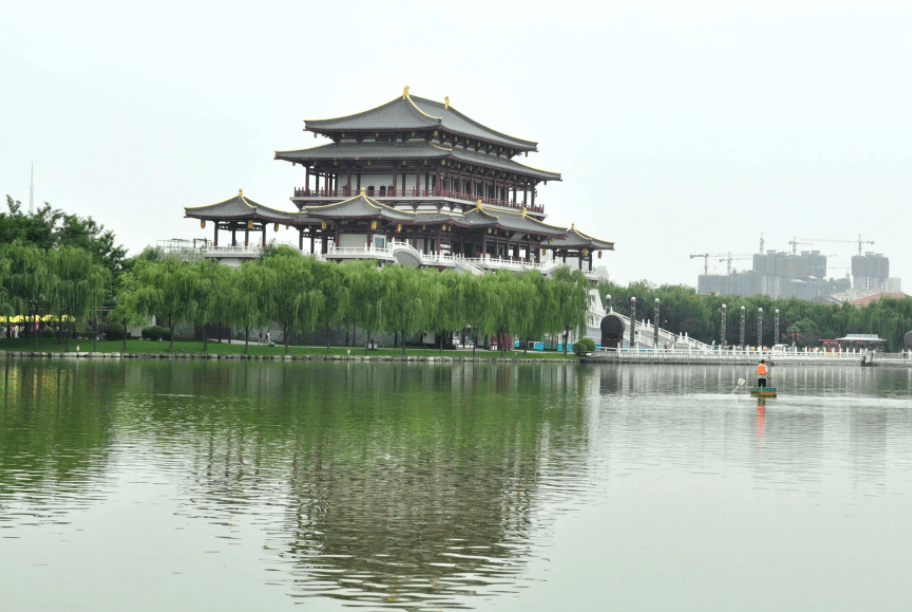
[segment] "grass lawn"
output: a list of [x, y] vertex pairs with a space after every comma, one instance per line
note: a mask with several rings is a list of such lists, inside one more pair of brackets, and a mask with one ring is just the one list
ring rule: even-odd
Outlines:
[[[334, 347], [329, 350], [332, 355], [361, 355], [402, 357], [402, 349], [384, 348], [368, 351], [362, 347]], [[169, 341], [127, 340], [127, 353], [168, 353]], [[504, 357], [511, 358], [552, 359], [575, 359], [572, 353], [565, 355], [552, 351], [546, 352], [530, 351], [525, 354], [520, 350], [505, 352]], [[35, 350], [34, 339], [12, 339], [0, 338], [0, 351], [31, 352]], [[461, 351], [445, 350], [441, 353], [436, 349], [406, 348], [406, 356], [427, 356], [472, 357], [472, 351]], [[244, 345], [209, 342], [207, 351], [211, 354], [244, 354]], [[284, 346], [269, 347], [250, 342], [248, 351], [250, 355], [284, 355]], [[181, 353], [185, 351], [192, 354], [203, 352], [203, 342], [195, 341], [176, 341], [174, 343], [174, 353]], [[38, 352], [61, 352], [66, 350], [66, 342], [59, 343], [56, 338], [38, 340]], [[289, 350], [290, 355], [327, 355], [325, 347], [290, 345]], [[98, 352], [108, 353], [115, 352], [123, 352], [123, 341], [98, 341]], [[70, 339], [70, 352], [75, 352], [78, 346], [81, 352], [93, 352], [93, 341], [84, 339]], [[498, 358], [502, 356], [499, 352], [478, 349], [475, 354], [476, 358]]]

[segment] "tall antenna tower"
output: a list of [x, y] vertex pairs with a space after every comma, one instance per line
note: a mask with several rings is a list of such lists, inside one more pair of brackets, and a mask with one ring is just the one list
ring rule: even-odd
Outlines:
[[32, 216], [34, 215], [34, 161], [31, 164], [31, 181], [30, 185], [29, 206], [29, 215]]

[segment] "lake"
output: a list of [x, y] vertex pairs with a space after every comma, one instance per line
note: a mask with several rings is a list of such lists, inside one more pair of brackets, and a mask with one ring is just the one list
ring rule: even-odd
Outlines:
[[774, 382], [782, 394], [760, 405], [736, 384], [751, 371], [741, 367], [547, 364], [446, 364], [5, 359], [0, 365], [0, 609], [9, 610], [336, 610], [347, 608], [406, 610], [905, 610], [912, 592], [906, 571], [912, 561], [912, 370], [850, 367], [777, 367]]

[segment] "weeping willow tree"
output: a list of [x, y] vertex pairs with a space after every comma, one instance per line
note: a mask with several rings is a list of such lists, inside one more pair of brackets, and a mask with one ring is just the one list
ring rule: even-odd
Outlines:
[[289, 354], [289, 338], [295, 328], [301, 331], [312, 328], [315, 318], [314, 303], [319, 301], [312, 293], [313, 283], [313, 267], [318, 263], [312, 258], [306, 258], [286, 247], [279, 247], [272, 256], [263, 259], [261, 263], [263, 275], [263, 291], [268, 298], [265, 304], [265, 312], [266, 318], [278, 324], [283, 333], [285, 355]]
[[128, 325], [140, 325], [145, 321], [144, 312], [139, 284], [135, 276], [131, 273], [125, 273], [118, 279], [118, 291], [115, 297], [115, 308], [108, 316], [113, 320], [119, 322], [123, 325], [122, 345], [123, 351], [127, 352]]
[[340, 264], [315, 262], [312, 275], [313, 291], [319, 292], [320, 298], [317, 302], [317, 308], [314, 314], [325, 334], [326, 344], [326, 353], [330, 354], [330, 329], [343, 319], [350, 298], [348, 277]]
[[395, 265], [386, 267], [380, 272], [386, 287], [387, 302], [383, 307], [383, 323], [386, 329], [400, 333], [402, 338], [402, 355], [406, 354], [405, 338], [425, 329], [430, 316], [431, 295], [428, 288], [427, 276], [417, 268]]
[[196, 271], [199, 276], [199, 291], [197, 297], [196, 320], [203, 330], [204, 343], [203, 352], [208, 354], [208, 343], [209, 335], [206, 330], [206, 326], [213, 323], [224, 321], [229, 318], [230, 308], [231, 278], [238, 273], [235, 269], [222, 265], [216, 259], [202, 259], [196, 265]]
[[53, 309], [57, 298], [56, 291], [58, 279], [49, 265], [47, 252], [34, 245], [16, 241], [1, 247], [0, 260], [7, 262], [6, 288], [13, 307], [26, 313], [26, 320], [35, 323], [34, 335], [34, 351], [38, 351], [38, 342], [37, 323], [40, 315]]
[[[86, 250], [74, 247], [65, 246], [48, 252], [49, 266], [57, 278], [55, 307], [53, 311], [60, 325], [61, 335], [66, 327], [72, 327], [66, 333], [66, 351], [69, 352], [72, 333], [81, 324], [85, 323], [90, 316], [94, 316], [104, 300], [106, 287], [110, 273], [102, 266], [94, 262], [92, 255]], [[93, 340], [93, 350], [97, 350], [97, 325]]]
[[366, 331], [365, 340], [366, 346], [370, 341], [372, 332], [382, 329], [382, 306], [386, 293], [386, 286], [379, 270], [375, 262], [370, 260], [354, 262], [346, 262], [342, 267], [348, 277], [349, 297], [347, 312], [347, 316], [357, 328], [358, 324]]
[[566, 355], [570, 332], [575, 329], [581, 330], [585, 329], [587, 312], [589, 303], [589, 284], [583, 273], [578, 270], [571, 272], [567, 267], [560, 267], [554, 273], [554, 292], [553, 296], [556, 300], [557, 320], [560, 330], [564, 332], [563, 353]]
[[194, 265], [178, 257], [171, 255], [158, 261], [140, 260], [134, 268], [133, 273], [138, 283], [137, 298], [141, 309], [146, 313], [160, 315], [165, 319], [171, 332], [170, 336], [169, 353], [173, 352], [174, 339], [173, 324], [180, 320], [193, 321], [199, 304], [200, 294], [206, 290], [207, 284], [203, 281]]
[[442, 354], [444, 336], [465, 326], [465, 318], [459, 297], [460, 281], [460, 275], [451, 270], [438, 273], [429, 273], [424, 276], [429, 282], [428, 297], [432, 306], [428, 326], [437, 334], [438, 350]]
[[496, 297], [490, 274], [480, 275], [464, 274], [460, 277], [459, 302], [465, 320], [471, 328], [473, 340], [473, 357], [474, 357], [479, 338], [494, 332], [494, 311], [497, 306]]
[[250, 331], [251, 327], [263, 325], [266, 321], [267, 301], [266, 285], [261, 260], [244, 262], [239, 269], [233, 271], [230, 275], [228, 281], [227, 317], [229, 321], [244, 329], [245, 337], [244, 354], [248, 355]]

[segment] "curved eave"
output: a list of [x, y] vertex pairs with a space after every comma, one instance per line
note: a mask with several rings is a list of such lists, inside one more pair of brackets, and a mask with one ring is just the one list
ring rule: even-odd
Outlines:
[[614, 242], [607, 241], [592, 237], [579, 231], [575, 227], [571, 226], [567, 231], [567, 238], [556, 241], [548, 246], [549, 249], [587, 249], [591, 251], [602, 250], [614, 250]]

